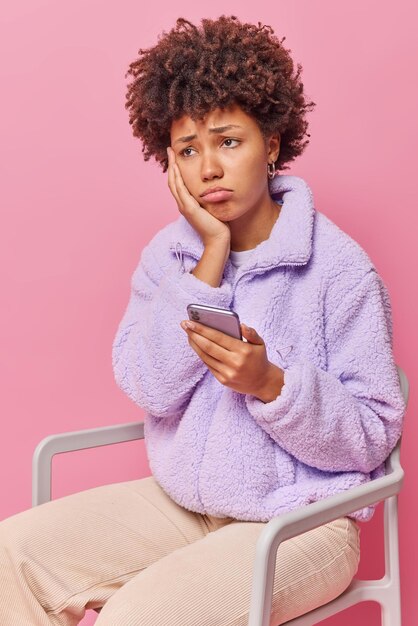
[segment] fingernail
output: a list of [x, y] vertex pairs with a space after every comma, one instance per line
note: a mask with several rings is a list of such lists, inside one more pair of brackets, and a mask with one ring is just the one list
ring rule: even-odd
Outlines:
[[186, 321], [185, 324], [188, 328], [193, 329], [195, 329], [195, 325], [194, 323], [190, 321]]

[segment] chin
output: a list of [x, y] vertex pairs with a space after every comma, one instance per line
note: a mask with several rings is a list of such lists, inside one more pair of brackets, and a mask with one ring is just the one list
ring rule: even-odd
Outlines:
[[219, 205], [218, 206], [214, 206], [210, 208], [206, 208], [205, 210], [211, 214], [219, 220], [225, 222], [230, 221], [231, 217], [227, 208]]

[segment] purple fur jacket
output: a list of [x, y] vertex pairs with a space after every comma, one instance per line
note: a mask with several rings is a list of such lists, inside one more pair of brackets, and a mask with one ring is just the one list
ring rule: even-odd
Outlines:
[[[235, 273], [228, 258], [220, 287], [214, 288], [190, 273], [202, 255], [204, 245], [196, 232], [182, 215], [161, 229], [143, 249], [139, 263], [132, 277], [130, 299], [112, 347], [113, 369], [118, 386], [144, 411], [145, 441], [151, 470], [158, 483], [175, 502], [192, 511], [250, 521], [263, 521], [385, 474], [384, 462], [401, 436], [405, 407], [393, 354], [391, 305], [387, 289], [368, 256], [358, 243], [314, 207], [312, 192], [302, 177], [278, 174], [269, 184], [273, 199], [279, 193], [284, 204], [268, 239], [258, 244], [253, 255]], [[201, 303], [236, 310], [242, 322], [255, 328], [265, 342], [268, 360], [284, 370], [284, 385], [278, 398], [266, 404], [254, 396], [235, 392], [218, 381], [188, 343], [187, 335], [181, 327], [188, 303]], [[365, 522], [371, 518], [377, 505], [355, 511], [349, 516]]]

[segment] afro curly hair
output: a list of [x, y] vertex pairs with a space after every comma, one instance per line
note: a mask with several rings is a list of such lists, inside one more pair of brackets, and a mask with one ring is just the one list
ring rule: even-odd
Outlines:
[[139, 57], [130, 64], [125, 76], [132, 75], [134, 79], [128, 84], [125, 107], [129, 110], [129, 122], [132, 126], [133, 135], [141, 139], [145, 162], [152, 156], [162, 165], [164, 173], [168, 168], [168, 158], [166, 148], [171, 143], [170, 132], [172, 121], [186, 115], [199, 121], [211, 110], [237, 104], [256, 120], [264, 137], [279, 132], [281, 137], [280, 152], [275, 165], [277, 170], [289, 169], [287, 164], [303, 152], [309, 140], [303, 141], [308, 125], [304, 114], [316, 106], [315, 102], [306, 102], [300, 77], [302, 66], [298, 63], [296, 74], [290, 52], [281, 45], [285, 39], [278, 40], [271, 26], [241, 23], [236, 16], [222, 16], [215, 20], [202, 19], [200, 29], [184, 18], [178, 18], [175, 26], [167, 34], [164, 30], [155, 47], [138, 50]]

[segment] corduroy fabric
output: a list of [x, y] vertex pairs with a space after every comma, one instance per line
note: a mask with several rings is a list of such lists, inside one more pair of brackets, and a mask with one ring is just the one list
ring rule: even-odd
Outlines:
[[[104, 607], [95, 622], [99, 626], [247, 626], [256, 540], [266, 523], [241, 521], [230, 518], [219, 518], [189, 511], [175, 503], [151, 477], [106, 485], [66, 496], [16, 514], [0, 522], [0, 625], [5, 626], [75, 626], [84, 617], [86, 609]], [[358, 523], [353, 518], [341, 518], [281, 543], [277, 556], [271, 624], [275, 626], [331, 600], [344, 591], [357, 571], [360, 556]]]

